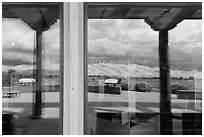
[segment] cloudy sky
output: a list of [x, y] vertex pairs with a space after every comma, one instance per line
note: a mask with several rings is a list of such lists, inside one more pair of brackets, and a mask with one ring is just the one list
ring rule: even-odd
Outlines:
[[[158, 66], [158, 32], [154, 31], [142, 20], [102, 20], [89, 20], [89, 56], [101, 56], [108, 60], [112, 59], [117, 60], [125, 59], [131, 61], [137, 62], [139, 64], [147, 65], [151, 67]], [[170, 53], [171, 67], [177, 69], [201, 69], [202, 63], [201, 59], [202, 59], [201, 41], [202, 35], [202, 25], [201, 21], [194, 21], [184, 21], [176, 26], [177, 27], [169, 32], [169, 39]]]
[[[3, 71], [8, 70], [6, 69], [14, 67], [12, 68], [19, 70], [26, 70], [33, 69], [33, 63], [34, 65], [36, 59], [34, 58], [35, 40], [35, 31], [33, 30], [28, 26], [22, 20], [16, 19], [3, 19], [2, 24], [2, 55], [2, 67]], [[52, 70], [58, 70], [59, 68], [59, 21], [58, 21], [53, 25], [51, 26], [49, 30], [44, 32], [43, 35], [43, 66], [44, 68], [48, 68]]]
[[[154, 31], [142, 20], [88, 20], [88, 47], [89, 57], [101, 57], [108, 61], [113, 60], [117, 61], [121, 60], [128, 61], [133, 61], [139, 64], [150, 66], [158, 66], [158, 32]], [[29, 69], [33, 67], [32, 65], [34, 61], [34, 50], [35, 32], [31, 29], [24, 23], [20, 20], [14, 19], [3, 19], [2, 26], [2, 43], [2, 57], [3, 71], [10, 67], [14, 67], [20, 70]], [[201, 27], [202, 25], [201, 21], [184, 21], [176, 26], [177, 27], [169, 32], [169, 36], [170, 56], [172, 68], [179, 69], [201, 69], [202, 63], [201, 59], [202, 57], [201, 43], [202, 31]], [[49, 30], [45, 32], [43, 36], [44, 52], [45, 53], [44, 60], [44, 67], [55, 70], [59, 68], [59, 21], [57, 21]]]

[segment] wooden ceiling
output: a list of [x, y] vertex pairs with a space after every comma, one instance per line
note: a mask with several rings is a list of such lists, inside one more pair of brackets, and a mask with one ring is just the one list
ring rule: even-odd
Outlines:
[[59, 17], [59, 3], [40, 3], [42, 4], [36, 3], [6, 3], [4, 4], [3, 2], [2, 11], [2, 17], [5, 18], [20, 18], [29, 25], [32, 29], [36, 30], [40, 29], [43, 31], [47, 30], [50, 26], [56, 22]]
[[[167, 29], [169, 30], [175, 27], [179, 23], [185, 19], [202, 19], [202, 3], [200, 2], [141, 2], [133, 2], [135, 3], [124, 2], [120, 3], [116, 2], [90, 2], [86, 3], [88, 8], [88, 18], [91, 19], [144, 19], [145, 22], [151, 26], [154, 30], [158, 31], [162, 29]], [[32, 29], [36, 30], [40, 28], [44, 30], [48, 29], [50, 25], [54, 24], [59, 17], [59, 3], [3, 3], [2, 18], [20, 18], [29, 25]]]
[[119, 3], [115, 2], [111, 3], [107, 2], [102, 2], [104, 3], [88, 3], [88, 18], [91, 19], [144, 19], [146, 23], [148, 23], [154, 30], [158, 31], [164, 29], [170, 30], [170, 29], [174, 28], [177, 24], [185, 19], [201, 19], [202, 17], [202, 3], [200, 2], [147, 2], [143, 2], [125, 3], [127, 2]]

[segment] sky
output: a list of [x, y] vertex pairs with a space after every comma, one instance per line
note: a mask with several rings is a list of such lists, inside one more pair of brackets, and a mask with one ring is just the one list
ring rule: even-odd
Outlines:
[[[89, 20], [89, 37], [89, 48], [88, 48], [90, 56], [103, 56], [107, 61], [107, 56], [109, 59], [118, 60], [125, 59], [133, 61], [139, 64], [146, 65], [151, 67], [158, 66], [158, 46], [159, 41], [158, 40], [159, 36], [158, 32], [151, 29], [149, 25], [144, 22], [144, 20], [103, 20], [97, 19], [99, 20]], [[169, 31], [169, 52], [171, 67], [177, 69], [201, 69], [202, 63], [202, 49], [201, 45], [202, 33], [202, 25], [201, 21], [184, 21], [177, 25], [177, 27]]]
[[[159, 33], [153, 30], [142, 20], [125, 19], [121, 20], [120, 19], [108, 20], [103, 19], [97, 20], [90, 19], [88, 22], [88, 48], [89, 58], [96, 57], [100, 57], [109, 62], [113, 60], [116, 62], [125, 61], [131, 61], [135, 63], [152, 67], [158, 67], [158, 43]], [[22, 20], [16, 19], [3, 19], [2, 24], [2, 69], [4, 71], [11, 67], [15, 68], [19, 70], [32, 69], [34, 61], [35, 31], [30, 28]], [[177, 25], [177, 27], [169, 31], [169, 52], [171, 67], [174, 69], [181, 69], [188, 70], [197, 69], [201, 70], [202, 62], [202, 26], [201, 20], [187, 20], [189, 21], [184, 21]], [[53, 70], [59, 69], [59, 19], [55, 24], [51, 26], [49, 30], [43, 33], [43, 47], [44, 51], [43, 62], [43, 67]]]
[[[13, 68], [21, 71], [22, 70], [26, 70], [32, 69], [35, 67], [33, 65], [35, 62], [34, 54], [36, 35], [34, 30], [33, 30], [26, 24], [21, 20], [17, 19], [3, 19], [2, 24], [2, 70], [5, 71], [9, 68]], [[49, 30], [43, 32], [43, 68], [53, 70], [59, 70], [59, 19], [55, 24], [51, 26]]]

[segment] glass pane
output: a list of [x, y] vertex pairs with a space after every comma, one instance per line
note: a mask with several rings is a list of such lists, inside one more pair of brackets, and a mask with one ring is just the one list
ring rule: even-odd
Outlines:
[[100, 19], [96, 20], [90, 19], [88, 21], [88, 101], [88, 134], [106, 134], [110, 135], [114, 134], [125, 135], [159, 134], [159, 82], [158, 53], [158, 32], [152, 30], [143, 20], [123, 19], [124, 20], [116, 19]]
[[59, 57], [59, 38], [59, 4], [48, 3], [43, 5], [38, 3], [28, 4], [17, 3], [15, 4], [3, 4], [2, 32], [2, 85], [2, 120], [3, 126], [2, 133], [7, 134], [37, 135], [48, 134], [55, 135], [59, 134], [59, 78], [60, 80], [59, 65], [60, 60]]
[[173, 122], [173, 133], [177, 135], [186, 134], [202, 134], [202, 117], [201, 119], [202, 113], [202, 28], [202, 22], [198, 20], [185, 20], [179, 24], [173, 30], [169, 31], [169, 49], [170, 53], [171, 73], [171, 82], [170, 89], [172, 94], [172, 98], [171, 100], [172, 104]]

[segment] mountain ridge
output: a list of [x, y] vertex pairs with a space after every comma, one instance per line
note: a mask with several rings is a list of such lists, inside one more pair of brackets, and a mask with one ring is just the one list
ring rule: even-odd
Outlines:
[[[88, 67], [88, 74], [91, 75], [105, 75], [125, 77], [159, 77], [159, 68], [157, 67], [152, 67], [144, 66], [136, 64], [128, 64], [130, 65], [123, 64], [119, 64], [101, 63], [97, 63], [93, 64], [89, 64]], [[171, 77], [191, 77], [202, 78], [202, 72], [196, 71], [188, 71], [184, 70], [172, 69], [170, 72]]]
[[[159, 77], [159, 68], [157, 67], [150, 67], [137, 64], [125, 64], [107, 63], [91, 63], [93, 64], [88, 64], [88, 75], [92, 75], [111, 76], [130, 77]], [[197, 70], [193, 71], [181, 70], [175, 69], [171, 69], [170, 72], [171, 77], [193, 77], [201, 79], [202, 77], [202, 72], [201, 72]], [[16, 70], [16, 72], [21, 73], [31, 74], [37, 70], [32, 68], [34, 67], [30, 65], [29, 67], [21, 66], [16, 66], [11, 68]], [[46, 74], [58, 74], [60, 73], [58, 69], [43, 69], [43, 73]], [[4, 68], [3, 70], [2, 68], [2, 72], [7, 72], [8, 69]]]

